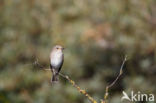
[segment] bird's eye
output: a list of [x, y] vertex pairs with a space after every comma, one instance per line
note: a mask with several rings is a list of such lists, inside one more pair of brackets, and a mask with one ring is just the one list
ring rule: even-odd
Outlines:
[[58, 47], [55, 49], [60, 49]]

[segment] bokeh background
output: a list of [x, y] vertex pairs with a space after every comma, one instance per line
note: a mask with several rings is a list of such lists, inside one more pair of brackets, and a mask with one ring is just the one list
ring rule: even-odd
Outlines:
[[148, 93], [152, 93], [156, 95], [156, 4], [155, 0], [0, 0], [0, 103], [89, 103], [88, 99], [82, 95], [67, 81], [61, 77], [59, 83], [53, 86], [50, 85], [51, 72], [41, 70], [39, 65], [35, 65], [38, 61], [44, 68], [49, 68], [49, 53], [54, 45], [59, 44], [66, 48], [64, 52], [65, 56], [65, 61], [61, 72], [70, 76], [79, 86], [85, 90], [98, 101], [103, 98], [105, 91], [105, 87], [115, 79], [119, 72], [119, 70], [125, 55], [127, 55], [129, 59], [124, 67], [124, 73], [120, 78], [120, 80], [110, 89], [109, 103], [121, 103], [122, 91], [129, 93], [133, 90], [135, 92]]

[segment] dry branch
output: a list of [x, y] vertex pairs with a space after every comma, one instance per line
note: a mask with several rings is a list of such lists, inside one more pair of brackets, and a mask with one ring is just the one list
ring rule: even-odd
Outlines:
[[[69, 78], [70, 77], [61, 73], [59, 73], [59, 75], [69, 81], [69, 83], [71, 83], [73, 87], [75, 87], [79, 92], [87, 97], [91, 102], [92, 103], [97, 103], [97, 101], [92, 97], [84, 90], [79, 87], [75, 82], [74, 80], [73, 82], [73, 80]], [[123, 73], [123, 67], [127, 59], [127, 56], [125, 56], [124, 60], [120, 68], [120, 71], [117, 77], [116, 78], [110, 85], [106, 86], [105, 92], [104, 99], [101, 99], [101, 103], [106, 103], [106, 101], [108, 97], [109, 92], [109, 88], [110, 88], [116, 83], [119, 78]], [[46, 69], [41, 65], [39, 64], [38, 59], [37, 62], [36, 60], [34, 64], [38, 66], [40, 66], [38, 67], [42, 70], [48, 70], [48, 71], [52, 69]]]
[[122, 64], [120, 68], [120, 71], [117, 77], [116, 78], [110, 85], [106, 86], [104, 98], [104, 100], [101, 100], [101, 103], [106, 103], [107, 97], [108, 99], [109, 92], [109, 88], [110, 88], [116, 83], [119, 78], [123, 73], [123, 67], [125, 63], [127, 60], [127, 56], [125, 56], [124, 61], [123, 60]]

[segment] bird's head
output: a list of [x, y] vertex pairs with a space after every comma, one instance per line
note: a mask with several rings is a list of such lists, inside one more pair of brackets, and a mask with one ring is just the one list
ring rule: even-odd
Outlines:
[[63, 51], [64, 49], [62, 46], [58, 45], [56, 45], [56, 47], [55, 45], [53, 49], [57, 51]]

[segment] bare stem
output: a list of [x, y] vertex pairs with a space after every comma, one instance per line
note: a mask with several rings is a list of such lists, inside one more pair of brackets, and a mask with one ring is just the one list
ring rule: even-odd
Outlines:
[[[69, 83], [71, 83], [73, 87], [75, 87], [80, 93], [84, 95], [93, 103], [97, 103], [97, 101], [92, 98], [87, 92], [79, 87], [75, 82], [74, 80], [73, 82], [73, 80], [69, 78], [70, 77], [61, 73], [59, 73], [59, 75], [69, 81]], [[108, 97], [109, 91], [108, 93], [109, 89], [110, 88], [116, 83], [119, 78], [123, 73], [123, 67], [125, 63], [127, 60], [127, 56], [125, 56], [125, 58], [120, 68], [120, 71], [117, 77], [116, 78], [110, 85], [106, 86], [105, 92], [104, 99], [101, 99], [101, 103], [106, 103], [106, 101]], [[48, 68], [48, 70], [46, 67], [46, 69], [41, 65], [40, 65], [38, 61], [39, 60], [35, 61], [35, 65], [40, 66], [38, 67], [42, 70], [46, 70], [47, 71], [52, 70]]]
[[61, 73], [59, 73], [60, 76], [68, 80], [72, 85], [73, 86], [76, 88], [77, 88], [77, 89], [80, 93], [84, 95], [93, 103], [97, 103], [96, 100], [95, 100], [84, 90], [79, 87], [75, 82], [74, 80], [73, 82], [73, 80], [69, 78], [70, 77]]
[[[109, 88], [110, 88], [116, 83], [119, 78], [123, 73], [123, 67], [125, 63], [127, 60], [127, 56], [125, 56], [124, 60], [120, 68], [120, 71], [117, 77], [116, 78], [110, 85], [106, 86], [104, 98], [105, 99], [101, 101], [106, 101], [109, 93], [108, 90], [109, 92]], [[106, 102], [102, 102], [100, 103], [104, 103]]]
[[[91, 102], [92, 103], [97, 103], [97, 101], [92, 98], [87, 92], [79, 87], [75, 82], [74, 80], [73, 82], [73, 80], [69, 78], [70, 77], [61, 73], [59, 73], [59, 75], [69, 81], [69, 83], [71, 83], [73, 87], [75, 87], [79, 92], [87, 97]], [[40, 67], [41, 71], [42, 70], [48, 71], [52, 69], [49, 68], [45, 68], [41, 65], [37, 62], [39, 61], [35, 61], [35, 64]]]

